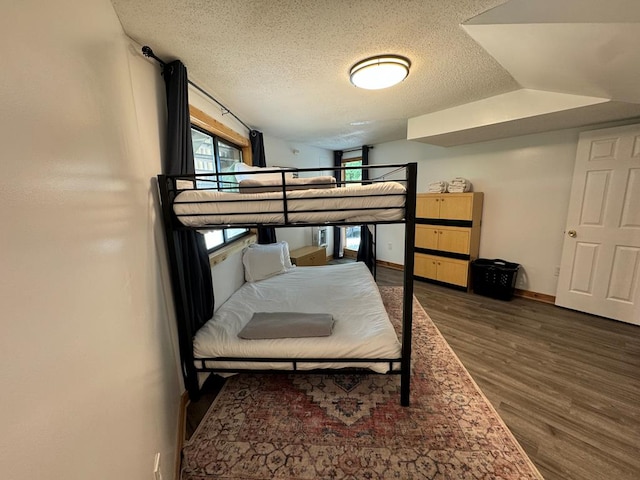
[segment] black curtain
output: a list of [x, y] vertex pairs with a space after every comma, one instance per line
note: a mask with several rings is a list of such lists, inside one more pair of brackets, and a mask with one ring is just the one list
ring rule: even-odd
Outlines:
[[[365, 145], [366, 146], [362, 146], [362, 165], [364, 166], [368, 166], [369, 164], [369, 153], [370, 147]], [[369, 184], [369, 171], [368, 169], [363, 169], [362, 172], [362, 183], [365, 184]]]
[[[181, 279], [182, 290], [173, 294], [176, 306], [182, 368], [186, 388], [192, 396], [197, 396], [198, 388], [197, 377], [192, 367], [193, 361], [192, 338], [197, 330], [213, 316], [214, 298], [211, 272], [207, 248], [202, 234], [188, 230], [175, 231], [174, 240], [177, 260], [176, 267], [177, 271], [171, 273]], [[166, 88], [167, 110], [167, 140], [165, 156], [163, 160], [163, 173], [174, 175], [195, 173], [191, 135], [191, 130], [188, 95], [188, 82], [186, 66], [177, 60], [165, 66], [163, 72]]]
[[[263, 136], [262, 132], [255, 130], [251, 130], [250, 134], [250, 138], [252, 153], [252, 165], [258, 167], [266, 167], [266, 159]], [[259, 244], [268, 244], [277, 242], [275, 228], [271, 227], [258, 227], [257, 231], [258, 241]]]
[[[341, 239], [342, 239], [340, 227], [333, 227], [333, 258], [336, 259], [340, 258], [341, 244]], [[334, 167], [342, 167], [342, 161], [343, 151], [334, 151]], [[336, 177], [337, 186], [341, 186], [342, 172], [340, 169], [336, 169], [334, 172], [335, 179]]]
[[[365, 263], [371, 272], [375, 274], [375, 246], [372, 233], [366, 225], [362, 225], [360, 228], [360, 243], [357, 255], [357, 261], [361, 261]], [[362, 147], [362, 166], [369, 166], [369, 153], [370, 147], [366, 145]], [[368, 169], [362, 169], [362, 184], [369, 184], [369, 173]]]

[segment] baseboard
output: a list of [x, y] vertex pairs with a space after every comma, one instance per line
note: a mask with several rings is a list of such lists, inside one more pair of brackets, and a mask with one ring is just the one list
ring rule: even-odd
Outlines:
[[550, 304], [555, 304], [556, 297], [551, 295], [519, 289], [515, 289], [514, 296], [526, 298]]
[[404, 267], [403, 265], [381, 260], [376, 260], [376, 265], [381, 266], [392, 269], [400, 271], [404, 271]]
[[[526, 290], [518, 289], [514, 289], [514, 296], [535, 300], [544, 303], [555, 305], [556, 296], [545, 294]], [[403, 265], [385, 261], [377, 260], [376, 263], [377, 265], [400, 271], [403, 271], [404, 269]]]
[[187, 407], [189, 403], [189, 396], [186, 390], [182, 395], [180, 399], [178, 415], [178, 419], [176, 451], [175, 465], [174, 480], [180, 480], [181, 474], [182, 448], [183, 449], [186, 432], [186, 421]]
[[[526, 298], [554, 305], [555, 303], [555, 296], [531, 291], [519, 289], [515, 289], [514, 296]], [[380, 260], [376, 260], [377, 265], [396, 270], [400, 271], [404, 271], [404, 265], [399, 264]]]

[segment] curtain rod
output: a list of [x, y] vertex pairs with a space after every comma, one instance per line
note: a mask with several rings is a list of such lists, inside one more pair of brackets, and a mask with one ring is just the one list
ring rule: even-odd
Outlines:
[[[358, 148], [354, 148], [346, 150], [342, 150], [343, 153], [347, 153], [357, 151], [361, 151], [362, 149], [362, 147], [356, 147]], [[374, 146], [369, 146], [369, 149], [374, 149]]]
[[[220, 106], [222, 110], [222, 115], [229, 114], [232, 116], [240, 123], [250, 132], [254, 130], [250, 127], [220, 102], [207, 92], [199, 86], [190, 80], [187, 80], [189, 84]], [[152, 58], [158, 62], [163, 68], [167, 65], [164, 61], [155, 55], [152, 49], [148, 46], [143, 46], [142, 51], [143, 55], [147, 57]]]

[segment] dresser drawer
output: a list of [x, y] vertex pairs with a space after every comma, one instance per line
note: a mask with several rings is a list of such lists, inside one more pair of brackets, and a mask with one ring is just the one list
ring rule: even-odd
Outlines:
[[326, 251], [325, 247], [306, 246], [291, 251], [290, 254], [291, 262], [298, 266], [321, 266], [326, 264]]

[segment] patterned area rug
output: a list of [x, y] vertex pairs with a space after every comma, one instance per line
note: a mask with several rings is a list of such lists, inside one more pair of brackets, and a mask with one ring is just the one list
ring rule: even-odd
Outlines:
[[[505, 425], [476, 385], [419, 303], [414, 299], [413, 363], [410, 407], [400, 407], [399, 388], [400, 380], [398, 375], [294, 375], [282, 374], [256, 375], [242, 374], [229, 378], [192, 437], [184, 446], [182, 480], [244, 479], [456, 479], [517, 480], [542, 478]], [[381, 294], [390, 317], [398, 329], [402, 310], [402, 289], [398, 287], [381, 287]]]

